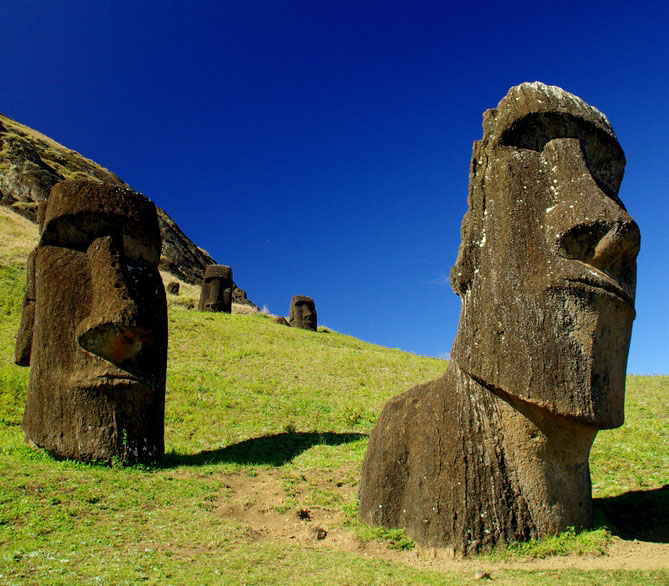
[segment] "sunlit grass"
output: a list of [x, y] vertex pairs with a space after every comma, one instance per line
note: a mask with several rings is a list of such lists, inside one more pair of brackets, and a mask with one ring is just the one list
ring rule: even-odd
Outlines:
[[[402, 531], [365, 527], [357, 519], [357, 488], [368, 436], [388, 398], [418, 383], [441, 375], [446, 362], [376, 346], [337, 333], [311, 332], [277, 325], [265, 314], [209, 314], [192, 310], [200, 290], [183, 284], [180, 296], [168, 296], [170, 335], [166, 401], [166, 457], [154, 467], [120, 468], [58, 461], [25, 445], [20, 425], [29, 371], [12, 364], [12, 357], [25, 279], [23, 262], [0, 263], [0, 573], [0, 583], [70, 584], [75, 583], [134, 584], [138, 583], [451, 584], [471, 584], [473, 573], [445, 572], [397, 559], [345, 551], [323, 544], [297, 544], [257, 539], [251, 525], [220, 514], [218, 509], [231, 498], [230, 477], [240, 474], [250, 481], [269, 475], [276, 480], [280, 498], [265, 505], [287, 520], [301, 510], [325, 510], [336, 516], [336, 527], [364, 543], [374, 543], [394, 555], [418, 555], [413, 543]], [[619, 429], [599, 433], [592, 452], [592, 476], [598, 527], [588, 532], [569, 531], [549, 539], [501, 548], [487, 562], [562, 555], [604, 555], [620, 524], [621, 498], [631, 498], [633, 507], [658, 508], [669, 473], [666, 440], [666, 400], [669, 377], [632, 377], [628, 379], [626, 424]], [[493, 577], [496, 583], [637, 584], [667, 582], [667, 572], [512, 570], [501, 565]], [[18, 238], [15, 252], [30, 250]]]

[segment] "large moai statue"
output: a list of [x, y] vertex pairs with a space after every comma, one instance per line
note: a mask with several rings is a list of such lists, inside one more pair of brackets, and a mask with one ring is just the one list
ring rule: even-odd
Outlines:
[[313, 298], [301, 295], [295, 295], [291, 300], [288, 322], [290, 326], [313, 331], [317, 331], [317, 314]]
[[199, 305], [199, 311], [223, 312], [231, 313], [233, 292], [234, 285], [231, 267], [223, 265], [207, 265], [202, 284]]
[[451, 271], [451, 283], [462, 302], [459, 327], [445, 376], [418, 386], [388, 401], [370, 438], [360, 485], [360, 518], [368, 524], [406, 528], [407, 534], [423, 545], [451, 547], [458, 555], [485, 550], [498, 543], [544, 537], [572, 526], [589, 526], [593, 517], [588, 458], [597, 431], [623, 424], [626, 365], [633, 318], [639, 230], [617, 196], [626, 160], [605, 115], [560, 88], [535, 82], [512, 87], [496, 108], [484, 112], [483, 139], [474, 143], [467, 212], [462, 223], [462, 239], [456, 264]]
[[40, 241], [28, 260], [27, 285], [15, 354], [17, 364], [30, 367], [30, 377], [23, 422], [26, 439], [58, 457], [87, 461], [149, 462], [164, 454], [164, 409], [167, 350], [167, 315], [165, 294], [158, 268], [161, 242], [155, 206], [148, 198], [128, 188], [87, 181], [65, 181], [54, 185], [48, 201], [40, 205]]

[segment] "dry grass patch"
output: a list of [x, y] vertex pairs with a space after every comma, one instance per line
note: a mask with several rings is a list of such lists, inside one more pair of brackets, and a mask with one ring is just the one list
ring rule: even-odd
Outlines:
[[0, 265], [22, 265], [26, 263], [26, 258], [35, 246], [38, 240], [38, 229], [37, 225], [6, 207], [0, 206], [0, 234], [2, 234], [3, 244], [0, 248]]

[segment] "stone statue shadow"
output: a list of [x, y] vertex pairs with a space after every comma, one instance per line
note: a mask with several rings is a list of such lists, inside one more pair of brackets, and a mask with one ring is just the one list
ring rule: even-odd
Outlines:
[[630, 491], [614, 497], [594, 498], [594, 509], [604, 516], [604, 525], [615, 535], [623, 539], [630, 540], [636, 539], [658, 543], [669, 543], [669, 483], [660, 488], [646, 490]]
[[170, 468], [180, 466], [198, 466], [225, 463], [233, 463], [245, 465], [261, 465], [282, 466], [313, 446], [320, 445], [335, 446], [356, 441], [367, 436], [361, 433], [309, 432], [284, 432], [276, 434], [253, 438], [215, 450], [208, 450], [195, 454], [186, 455], [167, 453], [160, 462], [159, 467], [164, 468]]

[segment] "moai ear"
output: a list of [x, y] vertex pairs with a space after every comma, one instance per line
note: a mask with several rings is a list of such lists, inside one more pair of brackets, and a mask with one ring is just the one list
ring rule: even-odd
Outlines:
[[14, 355], [14, 360], [17, 365], [22, 366], [30, 366], [30, 360], [34, 325], [35, 309], [35, 260], [37, 248], [29, 254], [27, 261], [27, 280], [25, 293], [22, 306], [22, 311], [21, 322], [17, 337]]

